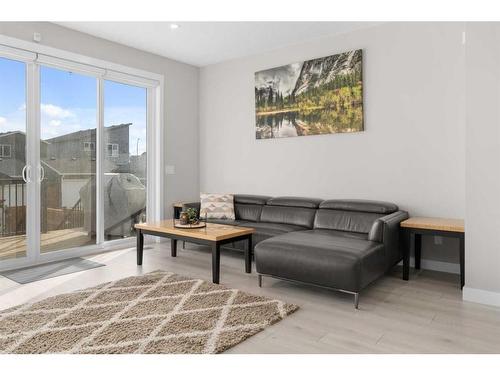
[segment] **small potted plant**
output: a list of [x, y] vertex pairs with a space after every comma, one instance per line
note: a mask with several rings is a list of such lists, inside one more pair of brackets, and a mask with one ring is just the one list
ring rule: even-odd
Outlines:
[[188, 223], [192, 225], [195, 225], [199, 223], [198, 214], [196, 209], [192, 208], [188, 208], [186, 211], [188, 219]]

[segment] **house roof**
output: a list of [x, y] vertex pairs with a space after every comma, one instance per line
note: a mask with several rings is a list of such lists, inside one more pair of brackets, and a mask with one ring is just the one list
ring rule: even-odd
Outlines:
[[[95, 128], [91, 129], [88, 129], [66, 134], [59, 136], [47, 139], [46, 140], [49, 144], [68, 140], [68, 139], [83, 138], [87, 136], [96, 132]], [[128, 127], [132, 125], [132, 123], [122, 123], [124, 124], [113, 125], [105, 128], [106, 131], [120, 129], [118, 128]]]
[[[26, 136], [25, 132], [19, 131], [10, 131], [8, 132], [0, 133], [0, 138], [12, 135], [21, 135], [25, 137]], [[48, 142], [45, 140], [41, 140], [41, 142], [46, 143]]]

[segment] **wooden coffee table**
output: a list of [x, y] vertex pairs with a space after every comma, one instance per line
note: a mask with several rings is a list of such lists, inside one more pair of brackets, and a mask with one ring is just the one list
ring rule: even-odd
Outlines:
[[177, 257], [177, 242], [178, 240], [210, 246], [212, 250], [212, 275], [213, 283], [219, 284], [220, 274], [220, 246], [240, 240], [246, 240], [247, 244], [245, 251], [245, 273], [251, 273], [252, 243], [252, 235], [256, 230], [251, 228], [217, 224], [211, 223], [207, 223], [206, 227], [197, 229], [182, 229], [174, 227], [174, 220], [165, 220], [155, 223], [140, 223], [135, 225], [137, 236], [137, 265], [142, 265], [143, 257], [144, 235], [152, 235], [171, 239], [171, 257]]

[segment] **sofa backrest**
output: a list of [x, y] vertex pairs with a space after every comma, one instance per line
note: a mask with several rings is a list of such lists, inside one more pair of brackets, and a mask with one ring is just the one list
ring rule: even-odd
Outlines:
[[328, 229], [361, 233], [369, 233], [375, 220], [381, 217], [397, 211], [398, 207], [394, 204], [386, 202], [382, 202], [361, 200], [325, 200], [319, 205], [314, 222], [314, 229]]
[[234, 202], [235, 214], [236, 220], [242, 220], [256, 222], [260, 220], [262, 208], [271, 197], [267, 196], [253, 195], [248, 195], [238, 194], [234, 196]]
[[274, 197], [254, 195], [235, 194], [234, 201], [236, 220], [242, 220], [256, 222], [265, 222], [295, 225], [307, 228], [322, 229], [328, 229], [361, 233], [369, 233], [375, 220], [391, 213], [398, 211], [398, 207], [393, 203], [363, 200], [325, 200], [312, 198], [294, 197]]
[[265, 222], [288, 224], [301, 226], [307, 228], [312, 228], [317, 209], [322, 200], [321, 199], [294, 197], [276, 197], [268, 200], [266, 205], [262, 209], [260, 221]]

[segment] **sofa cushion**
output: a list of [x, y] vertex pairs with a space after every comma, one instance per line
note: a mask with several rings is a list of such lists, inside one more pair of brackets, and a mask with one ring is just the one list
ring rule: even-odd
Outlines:
[[357, 292], [373, 281], [385, 271], [386, 262], [383, 244], [361, 239], [344, 237], [328, 231], [308, 230], [287, 233], [267, 239], [257, 244], [254, 251], [257, 272], [263, 274], [320, 285], [353, 292]]
[[318, 208], [319, 204], [324, 200], [320, 199], [313, 198], [295, 197], [288, 197], [276, 197], [272, 198], [267, 201], [267, 205], [276, 206], [300, 207], [307, 208]]
[[361, 233], [342, 231], [326, 229], [314, 229], [310, 231], [318, 234], [334, 236], [347, 238], [351, 238], [365, 240], [369, 240], [369, 235], [365, 233]]
[[331, 209], [345, 211], [365, 212], [383, 214], [389, 214], [398, 211], [398, 206], [392, 203], [379, 201], [363, 200], [326, 200], [320, 203], [319, 208], [324, 209]]
[[262, 209], [263, 205], [251, 204], [245, 204], [235, 203], [235, 216], [237, 220], [245, 220], [254, 222], [259, 221], [261, 214]]
[[284, 233], [295, 231], [304, 230], [304, 227], [296, 225], [285, 224], [281, 223], [257, 222], [244, 221], [242, 220], [238, 222], [240, 226], [251, 227], [256, 229], [256, 231], [260, 231], [265, 232], [269, 231], [270, 233], [276, 231], [277, 234], [279, 232]]
[[234, 198], [232, 194], [215, 194], [201, 193], [200, 196], [200, 217], [205, 217], [208, 219], [226, 219], [233, 220], [235, 219], [234, 204]]
[[[304, 230], [304, 228], [300, 226], [291, 225], [276, 223], [253, 222], [247, 221], [238, 221], [239, 226], [254, 228], [255, 230], [252, 236], [252, 240], [253, 246], [262, 241], [271, 237], [294, 231], [300, 230]], [[234, 243], [233, 247], [239, 249], [244, 249], [246, 245], [246, 241], [238, 241]]]
[[233, 225], [238, 226], [243, 221], [239, 220], [221, 219], [207, 219], [207, 222], [211, 223], [227, 225]]
[[328, 229], [351, 232], [362, 233], [369, 233], [375, 220], [385, 215], [382, 214], [366, 212], [345, 211], [326, 209], [318, 209], [314, 221], [314, 229]]
[[272, 197], [269, 196], [255, 195], [237, 194], [235, 195], [234, 196], [234, 201], [235, 203], [244, 204], [248, 204], [265, 205], [267, 201]]
[[276, 206], [271, 206], [267, 205], [263, 206], [260, 221], [270, 223], [277, 223], [301, 226], [307, 228], [312, 228], [316, 211], [315, 209], [296, 207]]

